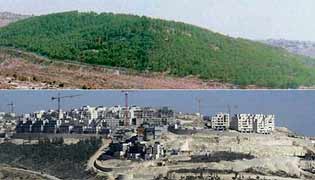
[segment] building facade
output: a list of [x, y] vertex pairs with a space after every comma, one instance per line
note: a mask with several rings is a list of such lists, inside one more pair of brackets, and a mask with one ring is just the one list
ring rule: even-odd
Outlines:
[[231, 129], [236, 130], [243, 133], [252, 133], [254, 132], [253, 125], [254, 120], [253, 122], [254, 115], [248, 114], [237, 114], [232, 118], [231, 125]]
[[275, 116], [273, 115], [265, 115], [259, 114], [261, 115], [257, 115], [255, 120], [254, 123], [254, 132], [261, 134], [269, 134], [273, 132], [275, 128]]
[[275, 116], [273, 115], [253, 114], [237, 114], [232, 118], [231, 125], [231, 129], [236, 130], [243, 133], [252, 133], [269, 134], [273, 132], [275, 128]]
[[211, 120], [211, 128], [215, 130], [225, 130], [229, 129], [230, 125], [230, 118], [228, 113], [218, 113], [218, 114], [212, 117]]

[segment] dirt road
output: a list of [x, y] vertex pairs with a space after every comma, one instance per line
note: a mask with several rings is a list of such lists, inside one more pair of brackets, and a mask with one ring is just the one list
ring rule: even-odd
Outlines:
[[107, 139], [103, 139], [102, 141], [102, 145], [93, 156], [92, 155], [88, 161], [86, 169], [88, 171], [96, 171], [96, 169], [94, 165], [95, 162], [98, 158], [104, 151], [109, 145], [111, 141], [112, 140]]

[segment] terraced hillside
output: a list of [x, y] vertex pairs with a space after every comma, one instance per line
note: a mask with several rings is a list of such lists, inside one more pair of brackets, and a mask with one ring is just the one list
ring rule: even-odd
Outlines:
[[276, 88], [296, 88], [300, 86], [311, 86], [315, 84], [315, 70], [312, 65], [313, 59], [292, 54], [282, 49], [274, 48], [264, 44], [243, 39], [237, 39], [229, 37], [187, 24], [175, 22], [128, 15], [123, 15], [70, 12], [27, 18], [0, 29], [0, 46], [13, 47], [36, 53], [54, 60], [63, 60], [110, 66], [127, 68], [141, 72], [159, 72], [180, 77], [193, 76], [206, 80], [212, 80], [244, 86], [251, 85]]

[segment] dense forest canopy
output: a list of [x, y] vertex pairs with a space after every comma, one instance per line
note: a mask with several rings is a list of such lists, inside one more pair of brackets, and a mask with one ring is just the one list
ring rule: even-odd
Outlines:
[[109, 13], [98, 14], [94, 13], [67, 12], [29, 18], [12, 24], [0, 30], [0, 45], [18, 48], [33, 52], [57, 60], [72, 60], [86, 63], [128, 68], [143, 71], [166, 72], [171, 75], [182, 76], [194, 75], [204, 79], [233, 83], [239, 85], [254, 85], [278, 88], [295, 88], [302, 85], [309, 86], [315, 84], [314, 60], [309, 58], [291, 54], [282, 49], [268, 46], [261, 43], [238, 38], [233, 38], [209, 31], [205, 29], [182, 23], [129, 15], [117, 15]]

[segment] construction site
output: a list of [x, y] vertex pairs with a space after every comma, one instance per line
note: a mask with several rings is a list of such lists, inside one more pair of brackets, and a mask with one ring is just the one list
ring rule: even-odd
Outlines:
[[[314, 161], [310, 160], [313, 155], [314, 149], [314, 145], [311, 140], [300, 137], [291, 136], [291, 132], [285, 128], [277, 128], [273, 133], [268, 135], [256, 134], [245, 134], [234, 131], [224, 132], [219, 132], [208, 130], [199, 131], [191, 135], [180, 135], [169, 132], [164, 132], [159, 140], [166, 150], [165, 156], [152, 160], [136, 160], [121, 158], [98, 158], [91, 169], [99, 174], [97, 176], [103, 176], [111, 179], [122, 176], [128, 179], [184, 179], [191, 177], [205, 179], [216, 176], [222, 179], [255, 179], [258, 177], [262, 179], [281, 179], [285, 180], [302, 179], [314, 179]], [[105, 153], [108, 147], [104, 147], [103, 152]], [[153, 143], [158, 140], [154, 140], [147, 143]]]
[[[6, 105], [9, 112], [0, 113], [1, 137], [1, 143], [9, 143], [18, 145], [51, 143], [56, 144], [67, 144], [71, 146], [94, 137], [101, 139], [101, 143], [97, 150], [85, 163], [84, 171], [89, 179], [190, 179], [205, 179], [228, 180], [237, 179], [244, 180], [251, 179], [282, 180], [315, 179], [315, 142], [311, 137], [299, 136], [285, 127], [277, 127], [277, 114], [253, 114], [247, 113], [233, 114], [236, 105], [226, 105], [226, 112], [219, 112], [208, 117], [201, 112], [202, 99], [196, 99], [197, 113], [183, 113], [169, 107], [143, 107], [129, 104], [129, 95], [133, 91], [121, 91], [121, 96], [124, 100], [124, 106], [115, 105], [110, 107], [102, 106], [84, 106], [63, 111], [62, 105], [66, 102], [84, 95], [85, 94], [70, 94], [64, 95], [60, 93], [49, 98], [56, 103], [56, 110], [42, 110], [29, 113], [17, 114], [14, 109], [19, 105], [10, 100]], [[74, 179], [64, 176], [58, 176], [63, 179]]]

